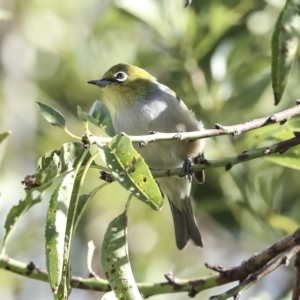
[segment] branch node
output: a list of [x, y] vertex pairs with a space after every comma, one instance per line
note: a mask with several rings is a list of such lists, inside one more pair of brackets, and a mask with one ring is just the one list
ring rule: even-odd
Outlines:
[[279, 122], [280, 125], [284, 125], [287, 121], [287, 119], [285, 119]]
[[296, 131], [293, 132], [293, 133], [295, 137], [300, 137], [300, 132]]
[[148, 134], [152, 135], [157, 133], [157, 131], [154, 131], [152, 130], [148, 132], [150, 133]]
[[28, 265], [27, 263], [27, 271], [24, 273], [27, 275], [29, 275], [35, 270], [36, 266], [35, 265], [31, 260]]
[[240, 160], [244, 160], [248, 158], [249, 156], [247, 153], [247, 151], [243, 151], [242, 153], [238, 155], [238, 159]]
[[174, 288], [174, 290], [181, 290], [182, 288], [182, 284], [181, 286], [179, 279], [177, 277], [176, 278], [172, 272], [169, 272], [165, 274], [164, 275], [167, 280]]
[[271, 154], [271, 150], [268, 146], [264, 151], [265, 156], [266, 155], [270, 155]]
[[88, 149], [90, 146], [90, 141], [87, 135], [88, 134], [83, 134], [82, 137], [81, 142], [82, 140], [83, 147], [84, 149]]
[[147, 144], [147, 142], [145, 141], [141, 141], [143, 142], [139, 142], [138, 146], [139, 144], [139, 148], [144, 148]]
[[290, 261], [288, 256], [286, 255], [284, 255], [282, 259], [282, 264], [285, 264], [283, 265], [288, 266], [289, 262]]
[[182, 140], [182, 135], [180, 133], [176, 133], [178, 134], [175, 134], [174, 138], [178, 141]]
[[238, 136], [239, 136], [241, 132], [237, 130], [233, 132], [232, 135], [235, 140]]
[[169, 169], [165, 172], [165, 176], [167, 177], [171, 176], [171, 173]]
[[225, 128], [223, 127], [224, 126], [218, 123], [215, 123], [214, 125], [215, 129], [221, 130], [225, 132], [226, 132]]
[[225, 169], [225, 171], [229, 171], [232, 167], [232, 164], [229, 162], [230, 163], [226, 164]]
[[270, 115], [268, 119], [267, 118], [267, 122], [269, 122], [276, 123], [277, 121], [276, 117], [274, 116], [276, 115]]
[[105, 181], [109, 183], [113, 182], [113, 180], [110, 174], [104, 171], [100, 171], [100, 177], [99, 177], [100, 179]]

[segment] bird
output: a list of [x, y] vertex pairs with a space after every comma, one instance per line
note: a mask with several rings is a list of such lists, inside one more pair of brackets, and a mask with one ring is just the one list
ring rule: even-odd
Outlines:
[[[202, 122], [197, 120], [193, 112], [189, 110], [177, 94], [168, 87], [158, 82], [156, 78], [143, 69], [129, 64], [120, 63], [111, 67], [100, 79], [87, 81], [101, 88], [115, 109], [114, 127], [117, 134], [123, 132], [129, 135], [146, 135], [152, 132], [176, 133], [180, 136], [181, 132], [199, 131], [204, 129]], [[190, 240], [196, 247], [203, 247], [203, 242], [193, 211], [190, 197], [191, 185], [190, 176], [170, 176], [156, 179], [160, 189], [168, 198], [173, 218], [177, 248], [182, 251]], [[186, 166], [192, 163], [198, 163], [203, 156], [204, 140], [199, 139], [193, 141], [177, 140], [159, 141], [151, 143], [141, 149], [138, 145], [133, 145], [137, 151], [143, 158], [150, 169], [171, 169]], [[200, 185], [205, 179], [203, 171], [194, 172], [193, 176]]]

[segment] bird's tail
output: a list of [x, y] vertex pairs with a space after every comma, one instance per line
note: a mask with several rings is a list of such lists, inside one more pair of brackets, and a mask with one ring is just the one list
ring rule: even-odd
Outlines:
[[186, 199], [180, 200], [180, 208], [177, 207], [173, 201], [169, 197], [169, 201], [173, 217], [175, 231], [176, 243], [179, 250], [182, 250], [187, 244], [191, 240], [195, 246], [203, 247], [202, 238], [197, 224], [192, 210], [191, 203], [189, 197], [184, 198]]

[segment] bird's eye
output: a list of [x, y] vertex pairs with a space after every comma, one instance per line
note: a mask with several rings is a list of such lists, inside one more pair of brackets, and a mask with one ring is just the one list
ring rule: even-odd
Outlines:
[[127, 74], [123, 72], [119, 71], [121, 72], [117, 72], [115, 75], [115, 77], [117, 81], [121, 81], [121, 82], [126, 80], [127, 78]]

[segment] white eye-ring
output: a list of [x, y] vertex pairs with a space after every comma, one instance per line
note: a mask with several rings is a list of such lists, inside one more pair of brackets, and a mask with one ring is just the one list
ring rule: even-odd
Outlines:
[[128, 76], [125, 72], [120, 71], [118, 72], [117, 72], [114, 76], [117, 81], [122, 82], [126, 80]]

